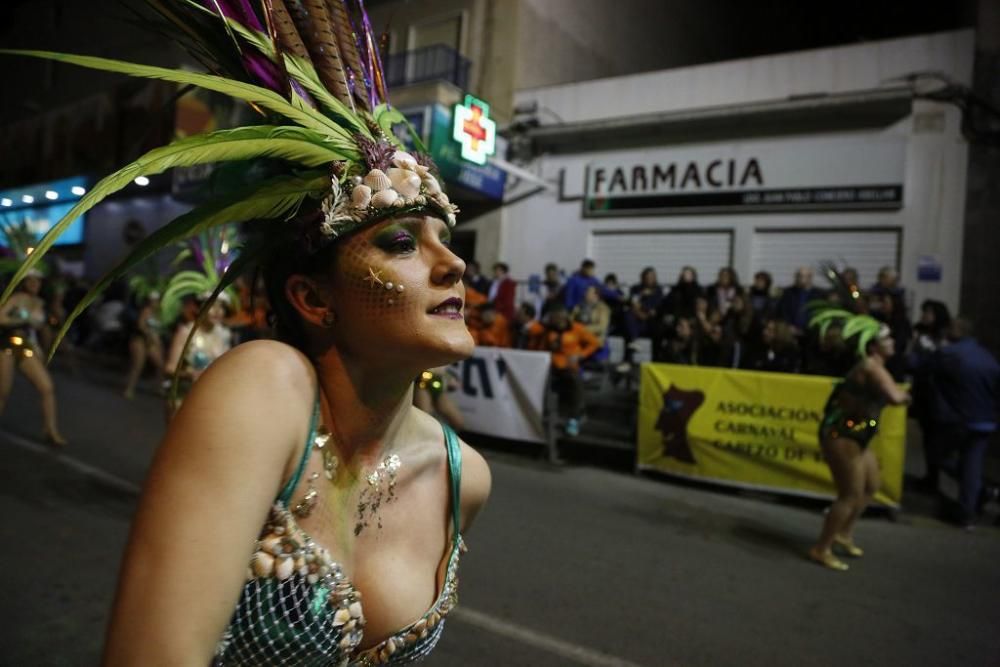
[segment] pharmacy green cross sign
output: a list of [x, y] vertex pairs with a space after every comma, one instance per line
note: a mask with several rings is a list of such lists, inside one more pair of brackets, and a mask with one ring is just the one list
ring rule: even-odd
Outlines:
[[471, 95], [466, 95], [464, 103], [455, 105], [453, 116], [453, 138], [462, 145], [461, 154], [464, 159], [482, 165], [486, 163], [487, 157], [494, 154], [496, 141], [496, 126], [494, 121], [489, 118], [489, 105]]

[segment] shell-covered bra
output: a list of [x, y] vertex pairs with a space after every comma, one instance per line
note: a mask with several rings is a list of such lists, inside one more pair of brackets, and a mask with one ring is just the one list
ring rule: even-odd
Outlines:
[[445, 617], [457, 602], [457, 572], [459, 555], [466, 550], [460, 532], [461, 449], [459, 439], [447, 425], [442, 425], [448, 460], [452, 510], [452, 544], [448, 551], [444, 582], [431, 608], [418, 620], [402, 628], [380, 643], [367, 649], [359, 650], [365, 626], [361, 594], [343, 572], [342, 566], [332, 560], [330, 553], [299, 526], [289, 508], [289, 502], [310, 457], [319, 414], [319, 404], [317, 400], [304, 453], [295, 472], [275, 501], [250, 561], [245, 584], [233, 615], [216, 650], [213, 666], [242, 665], [348, 666], [401, 665], [417, 661], [429, 654], [441, 637]]

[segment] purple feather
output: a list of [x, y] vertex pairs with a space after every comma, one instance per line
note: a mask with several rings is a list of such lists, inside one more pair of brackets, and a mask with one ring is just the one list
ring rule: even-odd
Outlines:
[[198, 238], [191, 238], [189, 241], [189, 247], [191, 251], [193, 259], [194, 259], [198, 266], [202, 266], [204, 262], [204, 255], [201, 242]]
[[245, 68], [250, 75], [265, 86], [284, 95], [286, 90], [284, 84], [284, 78], [276, 65], [261, 54], [244, 52], [241, 58]]
[[229, 19], [233, 20], [263, 33], [263, 27], [257, 17], [251, 6], [247, 0], [201, 0], [201, 4]]
[[[370, 74], [372, 80], [373, 88], [378, 88], [377, 92], [380, 97], [382, 102], [387, 103], [388, 99], [387, 92], [385, 88], [385, 77], [380, 55], [377, 46], [377, 40], [375, 34], [364, 6], [364, 0], [357, 0], [362, 20], [363, 29], [365, 32], [365, 40], [369, 46], [370, 51], [369, 56], [372, 70]], [[371, 90], [370, 93], [374, 101], [376, 90]], [[373, 100], [372, 107], [373, 109], [376, 105]]]

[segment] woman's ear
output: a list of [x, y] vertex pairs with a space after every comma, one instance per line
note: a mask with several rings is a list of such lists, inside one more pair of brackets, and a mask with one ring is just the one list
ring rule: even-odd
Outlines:
[[292, 274], [285, 282], [285, 294], [288, 301], [298, 312], [304, 321], [317, 327], [329, 327], [336, 319], [336, 315], [327, 295], [318, 281], [300, 274]]

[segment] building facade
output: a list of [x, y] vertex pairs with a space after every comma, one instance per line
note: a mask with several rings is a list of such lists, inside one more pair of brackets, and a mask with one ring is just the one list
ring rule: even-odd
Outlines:
[[586, 256], [596, 261], [599, 273], [614, 272], [624, 283], [634, 283], [644, 266], [656, 267], [660, 282], [673, 283], [683, 265], [696, 267], [703, 283], [713, 282], [718, 268], [731, 265], [746, 282], [756, 270], [770, 271], [778, 286], [790, 283], [795, 269], [829, 260], [858, 269], [863, 287], [872, 284], [880, 267], [897, 268], [912, 304], [927, 298], [941, 299], [956, 311], [961, 289], [968, 150], [960, 111], [952, 104], [922, 98], [910, 75], [934, 71], [966, 86], [972, 82], [974, 35], [970, 29], [771, 56], [518, 91], [516, 104], [547, 110], [562, 122], [542, 123], [525, 131], [534, 155], [525, 166], [549, 184], [542, 189], [528, 182], [508, 186], [507, 197], [515, 200], [495, 220], [471, 222], [480, 229], [497, 223], [495, 248], [476, 247], [481, 262], [503, 257], [517, 276], [539, 273], [547, 261], [572, 269]]

